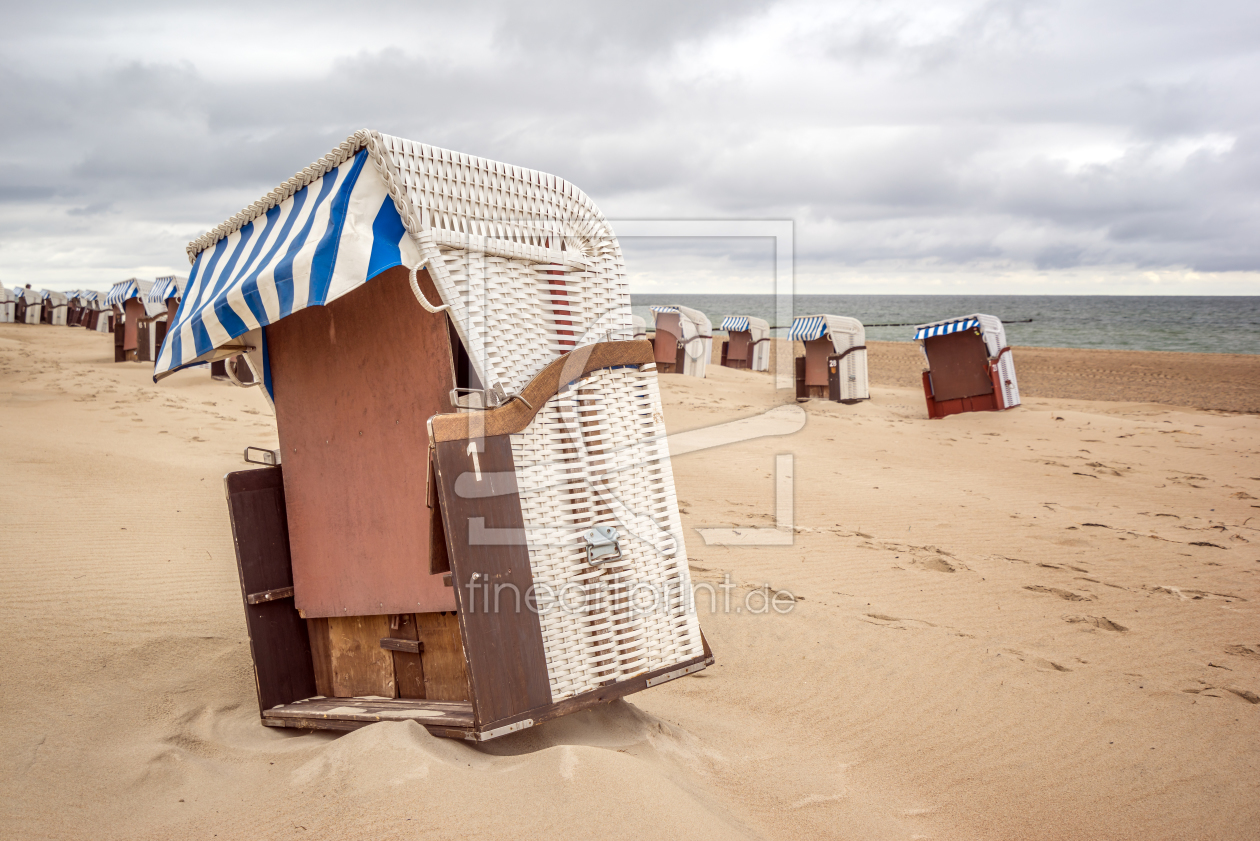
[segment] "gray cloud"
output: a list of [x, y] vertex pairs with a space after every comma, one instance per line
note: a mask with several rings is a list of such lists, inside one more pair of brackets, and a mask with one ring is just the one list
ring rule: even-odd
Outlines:
[[[224, 4], [196, 13], [156, 3], [25, 5], [14, 9], [0, 46], [0, 280], [75, 285], [83, 278], [184, 268], [183, 245], [364, 126], [563, 175], [583, 188], [610, 218], [788, 218], [796, 220], [798, 261], [816, 274], [901, 264], [955, 270], [1060, 271], [1084, 266], [1193, 269], [1206, 272], [1260, 272], [1260, 160], [1259, 17], [1252, 3], [1113, 2], [785, 3], [642, 3], [619, 8], [573, 3], [476, 3], [459, 8], [393, 3], [365, 6]], [[759, 246], [691, 242], [692, 254], [725, 255], [726, 265], [765, 264]], [[628, 250], [646, 266], [678, 259], [678, 246], [656, 242]]]

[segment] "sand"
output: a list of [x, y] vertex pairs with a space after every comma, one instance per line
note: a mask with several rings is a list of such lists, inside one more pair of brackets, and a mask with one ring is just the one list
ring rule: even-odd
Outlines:
[[[274, 446], [275, 433], [261, 396], [188, 371], [154, 386], [144, 365], [110, 363], [110, 337], [68, 328], [0, 325], [0, 569], [0, 640], [6, 665], [0, 703], [0, 836], [39, 838], [658, 838], [1251, 838], [1260, 824], [1260, 418], [1221, 411], [1220, 393], [1233, 389], [1246, 406], [1256, 382], [1252, 358], [1157, 355], [1160, 395], [1183, 403], [1175, 408], [1110, 383], [1149, 360], [1079, 351], [1016, 350], [1027, 399], [1022, 409], [928, 421], [902, 346], [872, 346], [873, 400], [853, 407], [813, 400], [801, 432], [681, 455], [674, 465], [694, 577], [705, 582], [733, 578], [732, 612], [700, 613], [718, 664], [702, 673], [478, 747], [431, 737], [415, 723], [381, 723], [344, 736], [279, 731], [259, 726], [221, 475], [240, 468], [244, 445]], [[712, 368], [709, 380], [663, 377], [667, 426], [678, 431], [751, 416], [792, 400], [765, 375]], [[794, 454], [794, 545], [764, 548], [706, 546], [696, 527], [774, 525], [774, 455]], [[735, 613], [763, 583], [800, 598], [790, 615]], [[1206, 360], [1221, 363], [1214, 382], [1198, 386], [1193, 376]]]

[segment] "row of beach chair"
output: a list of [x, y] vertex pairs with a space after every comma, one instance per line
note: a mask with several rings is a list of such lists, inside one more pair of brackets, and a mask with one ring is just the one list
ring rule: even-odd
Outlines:
[[[923, 382], [929, 417], [938, 418], [963, 412], [1011, 409], [1020, 403], [1014, 365], [1002, 322], [995, 315], [975, 314], [916, 326], [914, 335], [927, 361]], [[819, 397], [848, 405], [870, 398], [865, 328], [857, 318], [826, 314], [795, 317], [789, 330], [788, 341], [804, 343], [804, 355], [794, 359], [796, 397], [801, 403]], [[703, 312], [680, 305], [657, 305], [650, 308], [654, 318], [654, 357], [658, 372], [704, 377], [712, 354], [713, 333], [710, 319]], [[730, 337], [722, 343], [720, 364], [726, 368], [769, 371], [771, 334], [767, 321], [756, 317], [731, 315], [724, 318], [719, 329]], [[635, 337], [647, 338], [646, 319], [633, 316]]]

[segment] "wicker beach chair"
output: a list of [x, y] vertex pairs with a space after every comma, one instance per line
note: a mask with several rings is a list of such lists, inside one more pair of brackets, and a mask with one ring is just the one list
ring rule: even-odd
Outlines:
[[1003, 324], [997, 317], [983, 313], [916, 326], [914, 338], [920, 345], [927, 362], [922, 378], [929, 417], [937, 419], [953, 414], [974, 411], [998, 411], [1013, 408], [1021, 403], [1011, 350], [1007, 343]]
[[15, 287], [13, 291], [16, 297], [15, 318], [16, 323], [37, 324], [41, 323], [43, 306], [43, 298], [39, 292], [28, 287]]
[[193, 364], [242, 356], [274, 407], [281, 449], [246, 454], [264, 467], [228, 474], [227, 487], [263, 724], [348, 730], [384, 719], [415, 719], [437, 735], [483, 740], [683, 676], [713, 663], [690, 604], [690, 582], [650, 344], [635, 340], [621, 250], [610, 226], [583, 192], [559, 178], [364, 130], [188, 247], [193, 270], [155, 368], [155, 380]]
[[0, 287], [0, 323], [13, 323], [15, 319], [16, 297], [12, 291], [4, 287]]
[[721, 364], [726, 367], [759, 371], [768, 371], [770, 354], [770, 327], [764, 319], [748, 316], [728, 316], [723, 319], [719, 329], [727, 332], [730, 338], [722, 344]]
[[156, 324], [167, 317], [166, 303], [149, 301], [149, 295], [154, 282], [133, 278], [114, 285], [106, 295], [105, 304], [113, 308], [120, 317], [114, 321], [115, 345], [115, 361], [154, 362], [158, 357], [160, 341]]
[[710, 320], [704, 313], [684, 306], [651, 306], [654, 319], [654, 358], [660, 373], [675, 373], [704, 378], [707, 365], [712, 353], [712, 328]]
[[822, 397], [837, 402], [849, 404], [869, 399], [869, 382], [864, 328], [861, 322], [854, 318], [823, 314], [795, 317], [789, 332], [789, 340], [804, 342], [805, 356], [796, 359], [796, 396], [798, 401], [803, 402], [815, 397]]
[[66, 294], [58, 291], [45, 289], [41, 291], [42, 303], [41, 322], [55, 326], [67, 326], [67, 321], [69, 306], [69, 299]]

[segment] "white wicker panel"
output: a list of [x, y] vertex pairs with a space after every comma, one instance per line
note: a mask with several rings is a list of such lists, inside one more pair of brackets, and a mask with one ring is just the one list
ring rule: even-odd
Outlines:
[[999, 358], [997, 368], [1002, 384], [1002, 395], [1004, 403], [1003, 408], [1009, 408], [1020, 405], [1021, 401], [1013, 361], [1012, 353], [1008, 351]]
[[[551, 399], [526, 430], [511, 437], [536, 591], [575, 596], [583, 586], [589, 594], [580, 608], [555, 607], [540, 614], [553, 700], [559, 700], [671, 664], [698, 657], [703, 652], [698, 623], [690, 608], [690, 579], [653, 366], [594, 371]], [[621, 535], [621, 559], [595, 568], [586, 563], [583, 532], [600, 523], [613, 525]], [[632, 610], [632, 599], [643, 598], [641, 606], [655, 609]]]

